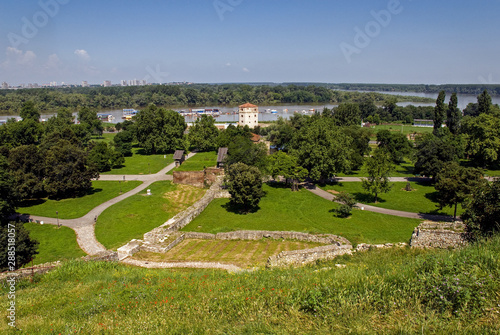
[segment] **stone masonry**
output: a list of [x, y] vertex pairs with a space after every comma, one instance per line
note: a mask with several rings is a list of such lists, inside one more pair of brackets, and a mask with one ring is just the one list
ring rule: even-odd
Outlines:
[[422, 224], [415, 228], [411, 238], [410, 246], [418, 248], [455, 248], [463, 246], [467, 244], [467, 234], [465, 231], [465, 225], [459, 222], [449, 223], [423, 222]]

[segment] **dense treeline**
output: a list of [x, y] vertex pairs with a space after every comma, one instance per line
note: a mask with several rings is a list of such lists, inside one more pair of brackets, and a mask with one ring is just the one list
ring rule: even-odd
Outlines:
[[443, 90], [447, 93], [468, 94], [478, 95], [485, 90], [489, 91], [491, 95], [500, 96], [500, 85], [496, 84], [449, 84], [437, 85], [415, 84], [368, 84], [346, 83], [339, 84], [323, 84], [328, 88], [341, 90], [368, 91], [395, 92], [400, 92], [433, 93], [438, 93]]
[[[315, 85], [303, 86], [294, 85], [282, 86], [231, 84], [221, 85], [197, 84], [195, 85], [163, 85], [116, 87], [90, 87], [25, 89], [15, 90], [0, 90], [0, 114], [18, 115], [23, 104], [28, 101], [33, 101], [37, 110], [43, 113], [50, 112], [56, 112], [60, 108], [66, 108], [75, 111], [82, 107], [86, 107], [96, 110], [131, 108], [143, 108], [152, 103], [160, 107], [208, 105], [223, 106], [233, 106], [250, 101], [259, 104], [300, 103], [316, 103], [321, 104], [349, 102], [359, 102], [368, 97], [376, 103], [382, 103], [390, 97], [376, 92], [365, 93], [341, 91]], [[429, 102], [428, 98], [408, 97], [397, 96], [397, 101]]]

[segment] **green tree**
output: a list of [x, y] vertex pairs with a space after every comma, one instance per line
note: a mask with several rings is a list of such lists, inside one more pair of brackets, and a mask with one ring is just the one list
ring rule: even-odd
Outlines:
[[61, 198], [72, 197], [87, 193], [92, 187], [91, 180], [97, 178], [99, 175], [96, 168], [87, 162], [87, 155], [85, 151], [79, 147], [72, 144], [65, 140], [60, 140], [57, 144], [53, 146], [46, 152], [45, 165], [45, 188], [49, 196], [59, 199]]
[[134, 139], [134, 135], [132, 131], [126, 130], [122, 130], [122, 131], [116, 134], [113, 139], [113, 143], [116, 151], [120, 152], [123, 156], [127, 157], [132, 156], [132, 143]]
[[376, 204], [378, 200], [378, 194], [388, 192], [392, 186], [389, 182], [389, 177], [393, 167], [390, 156], [388, 153], [383, 150], [375, 150], [374, 155], [368, 159], [366, 165], [366, 169], [368, 176], [367, 178], [363, 178], [362, 183], [362, 187], [369, 192], [374, 195]]
[[450, 99], [447, 112], [447, 119], [446, 123], [448, 128], [452, 134], [456, 135], [458, 133], [460, 124], [461, 113], [459, 108], [457, 107], [458, 103], [457, 94], [453, 93]]
[[440, 128], [441, 128], [446, 116], [446, 106], [444, 102], [445, 100], [446, 95], [445, 91], [440, 91], [437, 98], [436, 102], [436, 106], [434, 110], [434, 133], [435, 135]]
[[460, 157], [461, 144], [457, 138], [447, 135], [439, 137], [432, 134], [426, 134], [416, 139], [417, 149], [417, 155], [416, 153], [417, 160], [415, 164], [415, 173], [435, 178], [442, 169], [445, 163], [453, 161], [457, 161]]
[[121, 166], [125, 162], [123, 156], [120, 152], [116, 151], [105, 142], [91, 142], [88, 153], [88, 163], [96, 167], [97, 171], [101, 172], [110, 171], [113, 167], [117, 167]]
[[265, 171], [267, 161], [266, 160], [267, 153], [267, 149], [264, 143], [254, 143], [248, 138], [241, 136], [237, 136], [239, 137], [235, 137], [228, 147], [228, 152], [225, 163], [227, 167], [236, 163], [243, 163], [250, 166], [256, 166], [261, 172]]
[[361, 121], [361, 112], [358, 103], [341, 103], [338, 107], [333, 110], [333, 118], [336, 125], [341, 126], [345, 126], [360, 125]]
[[29, 145], [27, 146], [20, 146], [11, 150], [8, 158], [11, 174], [15, 182], [12, 191], [17, 199], [34, 199], [42, 196], [44, 192], [43, 184], [45, 167], [44, 158], [37, 146], [33, 145]]
[[40, 117], [40, 113], [39, 112], [35, 107], [34, 103], [30, 100], [23, 103], [20, 113], [20, 117], [24, 120], [32, 120], [36, 122], [39, 122]]
[[191, 145], [201, 151], [210, 151], [215, 150], [217, 145], [216, 140], [219, 134], [219, 130], [215, 125], [215, 120], [213, 117], [206, 115], [202, 115], [201, 118], [196, 119], [195, 123], [189, 130], [189, 135], [188, 137]]
[[6, 157], [0, 154], [0, 219], [4, 218], [11, 214], [15, 211], [15, 208], [17, 200], [12, 191], [15, 186], [15, 181], [11, 175], [8, 166], [8, 162]]
[[413, 145], [404, 134], [391, 132], [388, 130], [382, 130], [377, 133], [378, 148], [382, 149], [387, 151], [391, 157], [393, 163], [398, 164], [404, 162], [404, 158], [412, 153], [413, 149]]
[[258, 168], [241, 163], [235, 163], [227, 168], [226, 171], [225, 181], [228, 190], [231, 195], [230, 203], [234, 206], [238, 208], [243, 212], [248, 212], [257, 208], [261, 198], [265, 195], [262, 189], [262, 175]]
[[340, 128], [335, 126], [332, 119], [323, 117], [314, 120], [297, 131], [292, 142], [292, 149], [291, 153], [297, 157], [300, 165], [309, 171], [309, 177], [315, 180], [325, 181], [328, 178], [336, 174], [351, 171], [351, 165], [350, 158], [353, 152], [352, 147], [352, 139], [343, 132]]
[[184, 120], [184, 117], [175, 111], [158, 108], [154, 105], [150, 105], [145, 109], [139, 112], [136, 116], [136, 137], [141, 147], [148, 153], [172, 152], [177, 149], [185, 149], [184, 132], [187, 126]]
[[500, 156], [500, 113], [497, 112], [493, 113], [483, 113], [476, 117], [465, 117], [462, 123], [461, 132], [465, 134], [466, 144], [466, 152], [472, 160], [477, 166], [485, 167], [489, 165], [493, 165], [498, 164], [498, 160]]
[[456, 162], [447, 162], [443, 167], [441, 171], [437, 174], [435, 188], [438, 193], [439, 208], [441, 209], [447, 206], [454, 207], [454, 218], [456, 221], [457, 206], [460, 202], [462, 204], [467, 199], [472, 196], [473, 191], [484, 181], [482, 172], [478, 169], [472, 168], [466, 168], [461, 166]]
[[341, 203], [338, 209], [336, 210], [339, 216], [344, 218], [349, 217], [351, 213], [353, 208], [356, 204], [356, 202], [353, 196], [350, 193], [343, 191], [338, 194], [336, 194], [333, 200], [335, 202]]
[[[13, 222], [3, 221], [0, 225], [0, 271], [9, 271], [18, 269], [29, 263], [34, 256], [38, 253], [38, 248], [39, 242], [31, 238], [28, 231], [22, 222]], [[13, 245], [15, 246], [15, 251], [8, 246]], [[10, 266], [14, 263], [13, 267]], [[8, 242], [14, 242], [11, 244]]]
[[281, 151], [278, 151], [272, 155], [268, 156], [268, 160], [267, 169], [268, 173], [275, 179], [279, 176], [284, 177], [286, 184], [291, 184], [291, 191], [298, 191], [298, 183], [304, 180], [307, 175], [308, 171], [299, 165], [296, 157], [287, 154]]
[[461, 217], [471, 233], [477, 238], [481, 236], [491, 236], [491, 235], [500, 233], [500, 179], [497, 178], [493, 181], [484, 183], [479, 187], [469, 199], [465, 206], [465, 211]]
[[78, 113], [78, 119], [81, 125], [82, 125], [87, 129], [89, 133], [101, 136], [103, 132], [104, 127], [102, 121], [97, 118], [97, 113], [91, 110], [87, 107], [83, 107]]
[[490, 113], [492, 106], [492, 100], [487, 90], [485, 90], [477, 97], [478, 103], [478, 113], [479, 115], [483, 113]]
[[370, 153], [371, 149], [369, 144], [371, 135], [370, 129], [364, 128], [357, 126], [351, 126], [349, 127], [344, 127], [343, 130], [344, 133], [351, 138], [351, 142], [352, 154], [350, 157], [351, 167], [352, 170], [359, 170], [363, 166], [364, 162], [364, 157]]

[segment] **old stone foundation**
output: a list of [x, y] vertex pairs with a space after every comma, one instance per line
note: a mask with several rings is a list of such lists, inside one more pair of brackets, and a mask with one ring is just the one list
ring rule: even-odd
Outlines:
[[416, 227], [412, 235], [410, 245], [411, 247], [420, 248], [456, 248], [464, 246], [467, 244], [468, 237], [463, 223], [458, 222], [450, 223], [440, 223], [427, 221]]

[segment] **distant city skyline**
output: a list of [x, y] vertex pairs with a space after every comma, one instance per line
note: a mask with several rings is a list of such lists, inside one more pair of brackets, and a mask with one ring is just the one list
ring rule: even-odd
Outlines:
[[0, 82], [11, 86], [62, 83], [73, 85], [110, 83], [121, 85], [122, 81], [140, 83], [194, 82], [198, 83], [253, 82], [399, 83], [408, 84], [496, 84], [500, 83], [500, 68], [497, 61], [500, 45], [494, 38], [500, 31], [497, 15], [500, 11], [500, 1], [488, 0], [477, 2], [468, 1], [392, 0], [327, 1], [275, 0], [193, 0], [151, 1], [115, 0], [102, 1], [88, 0], [28, 0], [7, 2], [0, 4]]

